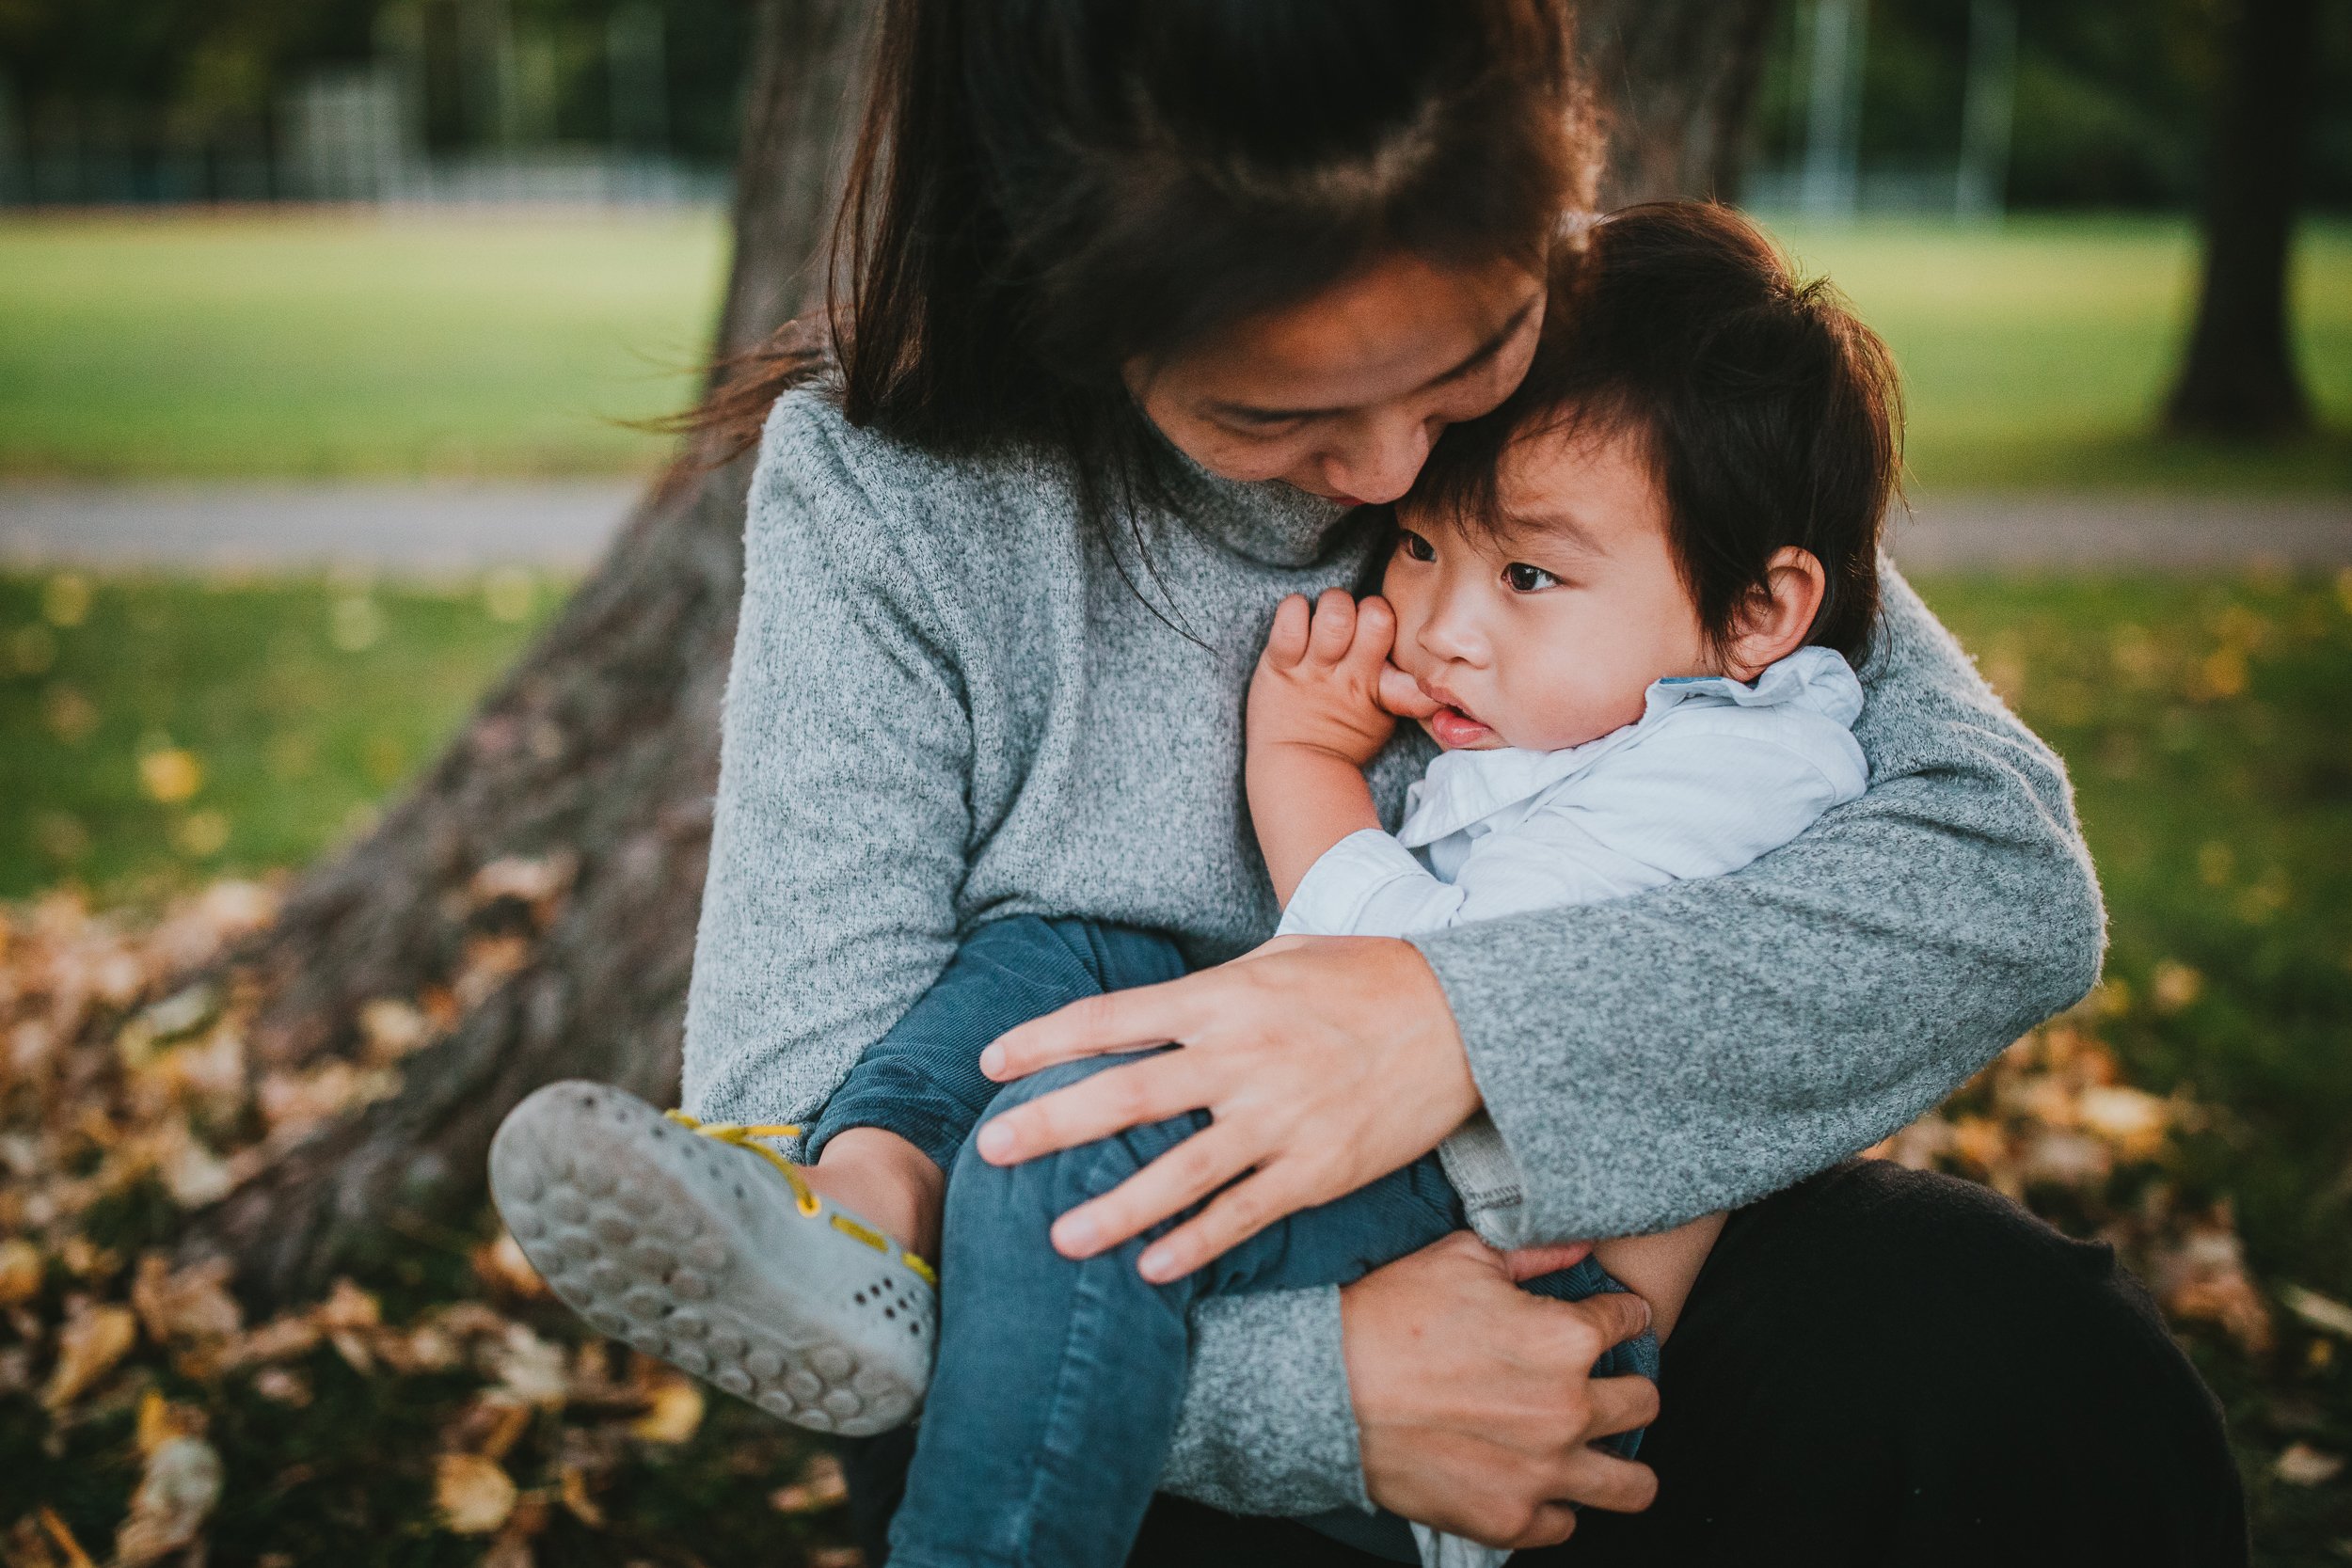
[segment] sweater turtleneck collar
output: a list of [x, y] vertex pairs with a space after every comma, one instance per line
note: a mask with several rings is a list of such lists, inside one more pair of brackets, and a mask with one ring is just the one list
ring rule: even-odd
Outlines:
[[1336, 531], [1352, 509], [1343, 503], [1318, 497], [1279, 481], [1246, 482], [1224, 479], [1212, 473], [1177, 449], [1146, 421], [1154, 448], [1165, 457], [1162, 467], [1168, 499], [1180, 523], [1246, 559], [1279, 567], [1303, 567], [1320, 559], [1333, 544]]

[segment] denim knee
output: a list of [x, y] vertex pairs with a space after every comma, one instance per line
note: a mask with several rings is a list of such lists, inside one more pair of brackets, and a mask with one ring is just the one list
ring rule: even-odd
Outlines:
[[[985, 1119], [967, 1136], [956, 1159], [948, 1185], [949, 1236], [952, 1244], [959, 1216], [964, 1224], [980, 1223], [985, 1216], [1025, 1222], [1041, 1218], [1045, 1227], [1068, 1209], [1107, 1192], [1208, 1122], [1206, 1112], [1191, 1113], [1129, 1129], [1104, 1138], [1011, 1165], [995, 1165], [977, 1153], [977, 1138]], [[1006, 1086], [989, 1109], [988, 1119], [1093, 1076], [1172, 1047], [1140, 1053], [1091, 1057], [1043, 1069]]]

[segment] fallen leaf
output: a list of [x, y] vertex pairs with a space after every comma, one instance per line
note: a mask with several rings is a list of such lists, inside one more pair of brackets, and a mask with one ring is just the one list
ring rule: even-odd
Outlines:
[[2282, 1303], [2298, 1318], [2311, 1327], [2352, 1340], [2352, 1307], [2297, 1285], [2288, 1285], [2280, 1293]]
[[488, 1366], [502, 1390], [523, 1404], [552, 1408], [562, 1406], [568, 1393], [568, 1377], [562, 1347], [541, 1338], [525, 1325], [510, 1323], [503, 1337], [487, 1352]]
[[116, 1568], [140, 1568], [193, 1544], [221, 1496], [225, 1471], [217, 1452], [202, 1438], [186, 1434], [167, 1439], [151, 1454], [127, 1518], [118, 1530], [116, 1540]]
[[126, 1307], [94, 1304], [86, 1299], [76, 1302], [58, 1336], [58, 1359], [41, 1399], [46, 1409], [61, 1412], [103, 1376], [130, 1351], [137, 1336], [136, 1316]]
[[847, 1500], [846, 1480], [837, 1459], [828, 1453], [812, 1459], [797, 1482], [778, 1489], [770, 1495], [770, 1505], [776, 1512], [788, 1514], [801, 1514], [823, 1512], [840, 1505]]
[[203, 1259], [173, 1272], [163, 1254], [151, 1252], [142, 1256], [131, 1291], [131, 1299], [151, 1338], [161, 1345], [178, 1341], [216, 1342], [233, 1338], [242, 1329], [242, 1312], [225, 1287], [232, 1270], [227, 1259]]
[[2280, 1454], [2274, 1464], [2274, 1473], [2280, 1481], [2289, 1484], [2309, 1487], [2322, 1485], [2332, 1480], [2344, 1469], [2345, 1462], [2342, 1457], [2320, 1450], [2305, 1443], [2297, 1442], [2291, 1445]]
[[560, 1497], [565, 1508], [583, 1524], [592, 1528], [602, 1528], [605, 1521], [601, 1511], [588, 1492], [585, 1473], [578, 1465], [565, 1464], [560, 1469]]
[[510, 1232], [502, 1228], [497, 1237], [473, 1250], [470, 1259], [476, 1275], [496, 1293], [525, 1301], [548, 1300], [552, 1293]]
[[322, 1329], [306, 1315], [289, 1315], [274, 1320], [246, 1335], [225, 1351], [216, 1363], [222, 1370], [275, 1363], [307, 1354], [320, 1343], [324, 1336]]
[[360, 1030], [370, 1062], [379, 1066], [391, 1064], [430, 1043], [434, 1026], [415, 1005], [396, 998], [378, 998], [363, 1005], [359, 1012]]
[[60, 1551], [65, 1554], [69, 1568], [95, 1568], [94, 1563], [64, 1520], [51, 1507], [44, 1505], [38, 1510], [41, 1527]]
[[515, 1482], [498, 1464], [476, 1454], [440, 1454], [436, 1461], [436, 1504], [443, 1528], [459, 1534], [490, 1534], [498, 1529], [514, 1511], [518, 1494]]
[[691, 1438], [699, 1428], [705, 1413], [705, 1400], [699, 1386], [679, 1375], [662, 1379], [650, 1389], [650, 1406], [630, 1425], [631, 1434], [645, 1441], [670, 1444], [682, 1443]]
[[157, 1389], [151, 1387], [141, 1397], [135, 1431], [135, 1447], [142, 1458], [151, 1459], [164, 1444], [179, 1436], [203, 1436], [209, 1425], [207, 1415], [199, 1407], [171, 1402]]
[[41, 1253], [34, 1243], [19, 1236], [0, 1243], [0, 1307], [12, 1307], [32, 1300], [40, 1291], [45, 1267]]

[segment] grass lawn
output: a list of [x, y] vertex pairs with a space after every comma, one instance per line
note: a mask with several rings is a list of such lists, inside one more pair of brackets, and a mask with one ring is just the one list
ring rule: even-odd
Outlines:
[[[725, 237], [716, 216], [314, 215], [262, 214], [0, 218], [0, 475], [92, 478], [580, 473], [645, 468], [661, 443], [604, 422], [668, 410], [688, 397], [723, 270]], [[2058, 217], [1977, 230], [1913, 221], [1782, 230], [1806, 264], [1830, 271], [1895, 345], [1911, 387], [1914, 464], [1922, 487], [2189, 485], [2209, 488], [2352, 488], [2352, 225], [2316, 222], [2305, 231], [2297, 292], [2303, 357], [2330, 434], [2283, 450], [2243, 452], [2153, 438], [2146, 432], [2180, 345], [2196, 258], [2189, 227], [2172, 220]]]
[[563, 475], [647, 468], [664, 443], [610, 422], [669, 411], [690, 399], [723, 271], [726, 236], [715, 215], [516, 216], [157, 215], [0, 219], [0, 475], [92, 478], [395, 475]]
[[[2265, 1282], [2352, 1301], [2352, 768], [2343, 693], [2352, 683], [2352, 572], [2338, 577], [1931, 578], [1922, 588], [2027, 719], [2068, 756], [2112, 912], [2113, 944], [2102, 1029], [2136, 1085], [2162, 1095], [2182, 1089], [2209, 1110], [2172, 1176], [2193, 1201], [2233, 1201], [2255, 1273]], [[0, 897], [74, 879], [135, 900], [220, 872], [300, 863], [428, 756], [469, 700], [550, 609], [555, 586], [514, 578], [434, 590], [313, 581], [234, 583], [0, 577]], [[2200, 1335], [2194, 1348], [2230, 1408], [2254, 1495], [2266, 1562], [2320, 1564], [2352, 1550], [2352, 1477], [2311, 1486], [2277, 1479], [2272, 1462], [2292, 1444], [2352, 1455], [2352, 1355], [2324, 1338], [2290, 1336], [2265, 1359]], [[724, 1480], [719, 1448], [645, 1484], [637, 1518], [651, 1525]]]
[[1893, 345], [1906, 380], [1912, 466], [1923, 494], [1961, 488], [2352, 488], [2352, 225], [2315, 222], [2305, 229], [2294, 292], [2302, 366], [2326, 428], [2320, 436], [2282, 448], [2247, 450], [2154, 436], [2151, 425], [2177, 366], [2198, 276], [2197, 244], [2187, 225], [2156, 219], [2029, 217], [1986, 230], [1883, 221], [1834, 229], [1784, 225], [1780, 236], [1805, 267], [1828, 273]]

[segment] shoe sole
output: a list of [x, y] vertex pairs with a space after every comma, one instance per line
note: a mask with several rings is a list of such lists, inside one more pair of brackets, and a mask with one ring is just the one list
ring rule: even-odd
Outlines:
[[494, 1201], [520, 1247], [558, 1296], [598, 1329], [787, 1421], [817, 1431], [867, 1436], [903, 1423], [926, 1390], [936, 1335], [936, 1293], [868, 1227], [827, 1203], [806, 1214], [779, 1172], [755, 1152], [697, 1135], [626, 1092], [580, 1081], [541, 1087], [511, 1112], [494, 1139], [489, 1164]]

